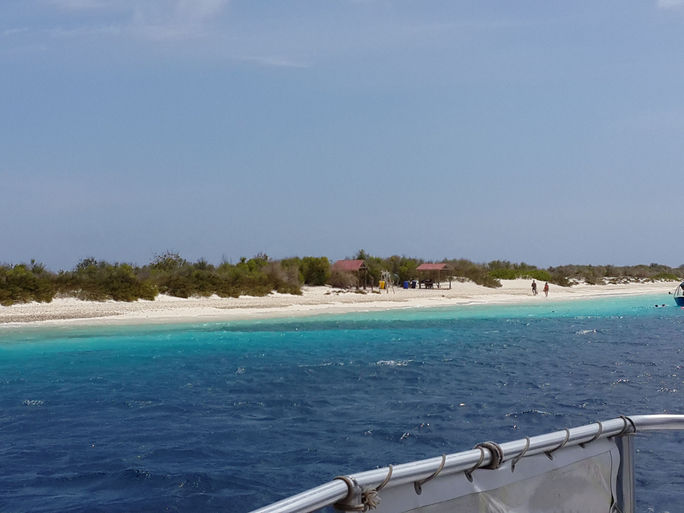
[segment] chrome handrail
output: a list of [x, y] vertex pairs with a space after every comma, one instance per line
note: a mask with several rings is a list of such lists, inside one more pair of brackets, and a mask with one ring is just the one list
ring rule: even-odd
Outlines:
[[[665, 414], [622, 417], [569, 429], [508, 442], [498, 445], [502, 452], [501, 462], [509, 461], [521, 455], [527, 456], [552, 452], [561, 445], [567, 447], [589, 443], [601, 438], [606, 438], [641, 432], [669, 430], [684, 430], [684, 415]], [[479, 462], [479, 467], [485, 467], [493, 462], [497, 456], [492, 454], [491, 449], [484, 448], [484, 460], [481, 452], [480, 448], [393, 466], [391, 480], [386, 484], [387, 488], [422, 480], [431, 477], [441, 466], [440, 477], [471, 469]], [[346, 497], [350, 490], [345, 480], [336, 479], [327, 483], [253, 511], [250, 513], [309, 513], [326, 506], [330, 506]], [[385, 467], [347, 476], [349, 480], [364, 488], [382, 483], [388, 475], [389, 468]]]

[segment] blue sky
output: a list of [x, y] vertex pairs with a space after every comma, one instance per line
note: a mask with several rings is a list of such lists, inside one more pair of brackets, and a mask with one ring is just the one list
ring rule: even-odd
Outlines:
[[17, 263], [35, 258], [54, 270], [71, 268], [83, 257], [144, 264], [166, 249], [216, 263], [264, 252], [275, 258], [310, 255], [344, 258], [361, 248], [380, 256], [403, 254], [427, 259], [466, 258], [479, 262], [502, 259], [539, 265], [663, 263], [674, 266], [684, 263], [684, 246], [679, 219], [684, 167], [684, 0], [548, 2], [544, 1], [330, 0], [286, 1], [234, 0], [6, 0], [0, 3], [0, 262]]

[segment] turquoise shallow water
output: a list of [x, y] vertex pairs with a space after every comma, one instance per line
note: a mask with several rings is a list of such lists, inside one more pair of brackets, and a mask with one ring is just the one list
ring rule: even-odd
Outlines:
[[[666, 295], [522, 306], [475, 306], [445, 309], [396, 311], [301, 319], [177, 326], [0, 331], [0, 512], [247, 511], [329, 480], [336, 475], [468, 449], [482, 440], [505, 441], [625, 414], [683, 412], [682, 383], [684, 311], [675, 307]], [[678, 511], [683, 500], [684, 466], [680, 461], [684, 436], [652, 434], [638, 439], [638, 511]]]

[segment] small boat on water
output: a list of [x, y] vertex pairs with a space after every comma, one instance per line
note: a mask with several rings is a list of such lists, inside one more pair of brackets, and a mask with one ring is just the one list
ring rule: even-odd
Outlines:
[[330, 482], [257, 510], [251, 513], [309, 513], [332, 505], [337, 511], [389, 513], [451, 513], [458, 511], [500, 512], [581, 511], [585, 513], [635, 513], [634, 449], [633, 434], [651, 431], [684, 430], [684, 415], [663, 414], [622, 417], [505, 443], [485, 442], [478, 444], [471, 450], [335, 478]]
[[682, 282], [676, 289], [674, 293], [674, 299], [677, 305], [680, 306], [684, 306], [684, 282]]

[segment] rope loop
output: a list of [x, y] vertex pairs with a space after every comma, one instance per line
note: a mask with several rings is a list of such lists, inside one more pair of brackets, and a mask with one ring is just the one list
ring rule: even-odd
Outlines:
[[393, 472], [393, 468], [391, 464], [388, 467], [388, 473], [384, 481], [374, 489], [376, 490], [374, 491], [378, 492], [388, 484], [391, 478]]
[[338, 510], [350, 512], [362, 512], [367, 511], [363, 503], [359, 504], [353, 504], [352, 501], [360, 494], [360, 488], [357, 482], [350, 477], [341, 475], [334, 478], [341, 480], [347, 484], [348, 492], [344, 499], [335, 503], [334, 506]]
[[515, 467], [517, 464], [524, 456], [529, 449], [530, 445], [530, 439], [529, 437], [525, 437], [526, 441], [526, 444], [523, 450], [512, 460], [511, 465], [511, 472], [515, 472]]
[[552, 453], [563, 448], [568, 442], [570, 437], [570, 432], [568, 428], [565, 428], [566, 435], [565, 439], [561, 444], [554, 448], [543, 453], [551, 460], [553, 460], [553, 458]]
[[479, 460], [473, 467], [469, 469], [464, 471], [464, 474], [468, 481], [472, 483], [473, 481], [472, 473], [477, 469], [478, 469], [484, 460], [485, 456], [485, 452], [483, 448], [478, 446], [474, 447], [480, 450], [480, 456]]
[[494, 442], [489, 441], [477, 444], [475, 448], [480, 447], [489, 451], [491, 455], [491, 459], [490, 463], [486, 466], [481, 468], [495, 470], [499, 468], [504, 459], [504, 452], [501, 446]]
[[422, 492], [422, 485], [423, 485], [438, 476], [443, 469], [446, 461], [446, 456], [447, 455], [443, 454], [441, 463], [437, 470], [433, 474], [426, 478], [422, 480], [414, 482], [414, 487], [416, 494], [420, 495]]
[[631, 433], [636, 434], [637, 430], [636, 426], [633, 420], [629, 416], [620, 415], [620, 417], [624, 423], [623, 429], [617, 434], [610, 438], [622, 436], [630, 432], [629, 428], [631, 424]]
[[601, 435], [603, 431], [603, 426], [601, 422], [599, 421], [598, 423], [599, 427], [598, 431], [594, 437], [587, 441], [579, 444], [581, 448], [585, 448], [587, 444], [589, 444], [593, 442], [598, 439]]

